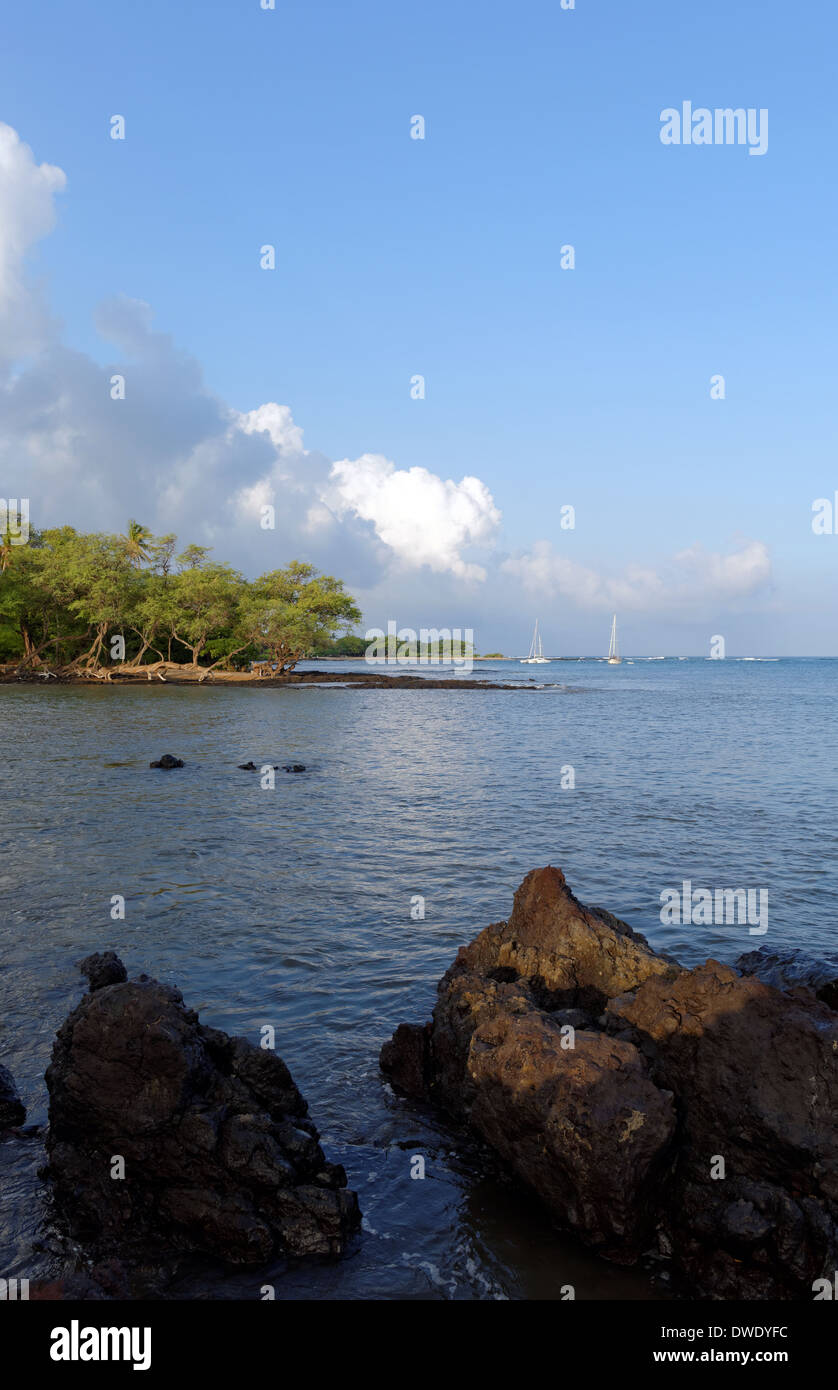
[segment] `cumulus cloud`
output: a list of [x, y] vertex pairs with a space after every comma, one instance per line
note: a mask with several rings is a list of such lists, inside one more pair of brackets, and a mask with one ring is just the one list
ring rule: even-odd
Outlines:
[[501, 519], [488, 487], [477, 477], [466, 476], [458, 483], [440, 478], [421, 466], [399, 471], [393, 463], [380, 455], [366, 454], [355, 460], [344, 459], [331, 466], [330, 487], [321, 498], [339, 518], [349, 513], [372, 525], [377, 536], [408, 569], [426, 565], [435, 572], [449, 572], [464, 580], [483, 580], [487, 576], [484, 567], [463, 559], [463, 549], [490, 541]]
[[303, 430], [295, 424], [289, 406], [267, 403], [249, 412], [239, 414], [237, 424], [246, 434], [267, 433], [277, 450], [281, 452], [301, 454], [305, 452], [303, 448]]
[[[306, 444], [289, 406], [272, 401], [241, 412], [207, 389], [200, 363], [154, 327], [153, 310], [145, 302], [118, 295], [96, 309], [95, 326], [112, 351], [104, 364], [63, 344], [38, 288], [27, 275], [26, 254], [53, 227], [56, 199], [67, 183], [62, 169], [39, 163], [11, 128], [0, 124], [0, 471], [7, 496], [28, 496], [34, 525], [69, 523], [85, 529], [118, 529], [134, 516], [158, 533], [174, 531], [184, 540], [207, 544], [252, 575], [298, 556], [342, 576], [363, 601], [421, 605], [420, 622], [432, 623], [438, 611], [455, 611], [464, 623], [484, 605], [488, 627], [510, 602], [510, 576], [534, 593], [565, 596], [581, 609], [643, 609], [653, 612], [712, 601], [736, 602], [770, 583], [768, 550], [760, 540], [745, 541], [723, 555], [694, 546], [655, 566], [631, 566], [616, 578], [570, 560], [544, 541], [492, 568], [492, 581], [477, 591], [472, 583], [485, 580], [501, 517], [488, 486], [477, 477], [444, 478], [424, 467], [402, 468], [376, 452], [332, 463]], [[112, 399], [111, 378], [124, 377], [125, 399]], [[275, 508], [275, 530], [261, 528], [264, 506]]]
[[38, 291], [27, 281], [24, 270], [24, 258], [31, 247], [51, 230], [55, 219], [54, 196], [66, 186], [66, 176], [60, 168], [44, 163], [37, 165], [32, 151], [10, 126], [0, 122], [0, 361], [7, 363], [38, 350], [43, 344], [48, 330], [49, 316]]
[[[64, 172], [36, 159], [12, 128], [0, 124], [0, 363], [18, 363], [18, 370], [0, 375], [0, 466], [8, 494], [29, 496], [35, 525], [66, 523], [89, 529], [115, 529], [135, 515], [157, 532], [175, 531], [184, 539], [217, 546], [220, 554], [249, 570], [275, 566], [297, 553], [369, 586], [380, 580], [390, 566], [430, 567], [466, 579], [481, 578], [486, 571], [462, 558], [464, 548], [487, 540], [500, 517], [481, 480], [444, 481], [424, 468], [403, 472], [374, 455], [335, 464], [307, 447], [289, 406], [270, 401], [246, 412], [234, 409], [206, 388], [200, 363], [155, 328], [150, 304], [118, 295], [95, 309], [96, 330], [116, 353], [105, 365], [64, 345], [37, 292], [25, 278], [25, 254], [54, 226], [55, 196], [66, 186]], [[262, 529], [265, 505], [275, 508], [275, 529]], [[113, 377], [124, 379], [124, 397], [112, 397]]]
[[587, 609], [610, 609], [656, 611], [694, 606], [710, 602], [731, 602], [751, 596], [770, 585], [771, 573], [768, 547], [760, 540], [743, 540], [736, 549], [726, 554], [707, 551], [698, 543], [666, 559], [658, 567], [628, 566], [622, 575], [611, 577], [579, 564], [557, 552], [549, 541], [537, 541], [528, 552], [509, 557], [501, 565], [502, 571], [519, 579], [527, 591], [551, 597], [559, 595]]

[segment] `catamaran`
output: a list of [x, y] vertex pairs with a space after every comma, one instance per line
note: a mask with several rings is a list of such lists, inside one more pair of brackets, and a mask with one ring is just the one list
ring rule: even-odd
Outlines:
[[550, 660], [543, 655], [542, 644], [542, 640], [538, 630], [538, 620], [536, 620], [532, 641], [528, 657], [520, 659], [521, 664], [549, 664]]
[[608, 658], [608, 664], [620, 664], [621, 660], [618, 649], [616, 623], [616, 614], [613, 615]]

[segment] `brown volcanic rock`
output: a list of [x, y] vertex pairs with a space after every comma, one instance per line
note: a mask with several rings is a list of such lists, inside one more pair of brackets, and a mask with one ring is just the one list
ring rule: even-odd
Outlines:
[[382, 1051], [381, 1065], [397, 1086], [435, 1101], [472, 1125], [541, 1196], [554, 1217], [612, 1260], [633, 1261], [654, 1236], [695, 1293], [705, 1297], [811, 1297], [811, 1282], [838, 1267], [838, 1018], [815, 998], [790, 996], [712, 961], [690, 972], [651, 951], [644, 939], [602, 909], [586, 908], [572, 896], [559, 870], [548, 868], [529, 873], [516, 894], [511, 920], [487, 928], [462, 950], [441, 982], [431, 1025], [402, 1025]]
[[583, 1231], [587, 1242], [619, 1262], [629, 1262], [641, 1251], [650, 1231], [656, 1181], [664, 1166], [676, 1124], [672, 1095], [657, 1088], [648, 1078], [644, 1061], [635, 1047], [594, 1032], [576, 1031], [573, 1048], [562, 1046], [568, 1039], [550, 1017], [540, 1012], [508, 1013], [502, 1007], [478, 1023], [471, 1048], [469, 1070], [474, 1092], [470, 1115], [472, 1125], [538, 1193], [552, 1211], [566, 1224]]
[[676, 966], [652, 952], [644, 938], [610, 914], [583, 906], [571, 892], [560, 869], [549, 867], [529, 873], [515, 893], [511, 919], [486, 928], [470, 945], [462, 949], [453, 968], [513, 970], [528, 981], [551, 1008], [563, 1003], [600, 1008], [607, 999], [653, 974], [674, 974]]
[[401, 1088], [416, 1096], [425, 1091], [453, 1114], [464, 1117], [543, 1198], [557, 1218], [615, 1259], [632, 1260], [649, 1232], [655, 1188], [666, 1165], [676, 1124], [672, 1096], [650, 1082], [646, 1061], [636, 1047], [585, 1029], [562, 1032], [560, 1008], [573, 1009], [576, 1022], [603, 1006], [610, 993], [652, 975], [675, 976], [676, 967], [651, 952], [643, 938], [621, 923], [582, 906], [572, 895], [560, 870], [548, 868], [530, 873], [516, 893], [511, 920], [490, 926], [462, 950], [441, 983], [432, 1026], [402, 1025], [381, 1053], [381, 1066]]
[[[356, 1195], [346, 1190], [343, 1170], [325, 1159], [304, 1101], [283, 1061], [273, 1053], [200, 1024], [196, 1013], [184, 1007], [181, 993], [148, 977], [103, 985], [102, 957], [85, 962], [96, 989], [85, 996], [58, 1032], [46, 1078], [50, 1094], [49, 1167], [59, 1210], [72, 1232], [99, 1257], [133, 1251], [139, 1260], [155, 1249], [199, 1251], [236, 1264], [259, 1264], [276, 1255], [338, 1255], [358, 1218]], [[125, 1159], [125, 1179], [110, 1176], [116, 1155]], [[106, 962], [112, 975], [121, 962]]]
[[[636, 990], [609, 1002], [606, 1026], [656, 1049], [651, 1071], [657, 1083], [671, 1088], [684, 1101], [677, 1180], [667, 1223], [694, 1285], [708, 1296], [735, 1297], [743, 1282], [738, 1261], [748, 1260], [751, 1297], [811, 1296], [811, 1283], [838, 1263], [838, 1019], [823, 1003], [795, 998], [711, 960], [703, 966], [680, 974], [674, 982], [648, 980]], [[711, 1177], [711, 1165], [724, 1158], [725, 1180]]]
[[685, 1114], [684, 1136], [718, 1153], [735, 1141], [752, 1175], [766, 1181], [782, 1181], [793, 1163], [798, 1187], [815, 1166], [821, 1175], [811, 1188], [838, 1202], [838, 1021], [825, 1005], [804, 1005], [753, 978], [741, 978], [730, 968], [711, 960], [703, 966], [680, 974], [674, 982], [648, 981], [632, 993], [611, 1000], [607, 1008], [608, 1027], [628, 1024], [636, 1037], [650, 1039], [658, 1046], [654, 1072], [679, 1091], [689, 1091], [689, 1107]]
[[529, 873], [515, 894], [511, 919], [488, 927], [462, 949], [441, 982], [432, 1033], [433, 1083], [443, 1104], [452, 1099], [456, 1108], [469, 1088], [468, 1054], [474, 1028], [486, 1009], [495, 1007], [497, 991], [513, 983], [516, 988], [503, 994], [503, 1001], [518, 997], [526, 1009], [578, 1008], [599, 1014], [609, 997], [654, 974], [674, 978], [678, 967], [651, 951], [644, 938], [618, 919], [582, 906], [570, 891], [560, 870], [549, 867]]

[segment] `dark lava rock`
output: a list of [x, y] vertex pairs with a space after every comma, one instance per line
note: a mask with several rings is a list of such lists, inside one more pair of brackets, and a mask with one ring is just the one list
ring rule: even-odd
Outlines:
[[88, 980], [91, 992], [112, 984], [121, 983], [127, 980], [127, 972], [123, 963], [113, 951], [93, 954], [84, 959], [79, 966], [80, 971]]
[[283, 770], [290, 773], [301, 773], [306, 770], [306, 766], [301, 764], [291, 764], [287, 765], [283, 765]]
[[[609, 1024], [630, 1030], [636, 1040], [646, 1040], [654, 1048], [653, 1078], [676, 1093], [681, 1113], [677, 1173], [662, 1209], [679, 1262], [699, 1295], [712, 1298], [764, 1298], [811, 1297], [812, 1281], [838, 1266], [838, 1018], [816, 999], [799, 1000], [709, 959], [703, 966], [680, 973], [675, 981], [647, 980], [638, 988], [608, 1002]], [[742, 1203], [753, 1210], [749, 1229], [762, 1231], [758, 1239], [745, 1240], [742, 1229]], [[720, 1158], [724, 1160], [725, 1177], [713, 1177]]]
[[168, 769], [181, 768], [184, 766], [183, 760], [178, 759], [171, 755], [165, 754], [159, 760], [151, 762], [148, 767], [153, 768]]
[[811, 1298], [812, 1282], [838, 1268], [838, 1018], [809, 994], [791, 996], [712, 961], [691, 971], [651, 951], [645, 940], [609, 913], [580, 905], [556, 868], [530, 872], [517, 891], [510, 921], [488, 927], [463, 949], [440, 983], [432, 1023], [400, 1026], [381, 1054], [381, 1067], [399, 1088], [437, 1103], [472, 1126], [540, 1196], [554, 1219], [611, 1260], [630, 1263], [654, 1244], [671, 1258], [684, 1288], [704, 1298]]
[[35, 1280], [30, 1283], [29, 1301], [109, 1301], [113, 1299], [131, 1299], [132, 1287], [129, 1273], [115, 1260], [91, 1268], [67, 1272], [59, 1278], [47, 1280]]
[[262, 1264], [277, 1255], [340, 1255], [359, 1217], [356, 1194], [347, 1190], [343, 1169], [326, 1161], [305, 1102], [278, 1055], [200, 1024], [196, 1013], [185, 1008], [180, 991], [142, 975], [137, 980], [96, 985], [59, 1029], [46, 1077], [50, 1098], [47, 1149], [58, 1214], [89, 1257], [136, 1264], [172, 1250], [200, 1252], [234, 1264]]
[[19, 1095], [12, 1075], [8, 1069], [0, 1064], [0, 1130], [20, 1126], [25, 1122], [26, 1112]]
[[418, 1098], [425, 1094], [432, 1065], [430, 1046], [432, 1023], [421, 1025], [402, 1023], [398, 1027], [392, 1039], [383, 1045], [380, 1056], [380, 1067], [403, 1092]]
[[806, 988], [810, 990], [833, 1010], [838, 1010], [838, 953], [827, 953], [821, 957], [814, 957], [792, 947], [782, 952], [763, 947], [739, 957], [736, 966], [742, 974], [755, 976], [778, 989]]

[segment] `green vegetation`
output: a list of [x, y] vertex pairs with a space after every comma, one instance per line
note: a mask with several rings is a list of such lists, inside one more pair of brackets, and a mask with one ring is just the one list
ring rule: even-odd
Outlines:
[[[394, 656], [400, 653], [417, 661], [440, 660], [461, 660], [477, 656], [472, 643], [463, 640], [443, 637], [436, 645], [421, 641], [410, 642], [396, 640], [393, 649]], [[364, 657], [371, 645], [376, 646], [374, 639], [368, 639], [355, 634], [350, 634], [339, 639], [321, 643], [307, 655], [319, 659], [339, 657]], [[378, 639], [377, 652], [387, 651], [386, 639]]]
[[[420, 641], [415, 644], [418, 660], [435, 660], [439, 659], [452, 660], [463, 660], [476, 654], [472, 643], [460, 639], [442, 638], [438, 643], [432, 644]], [[403, 646], [400, 642], [399, 647]], [[408, 646], [413, 644], [404, 644]]]
[[212, 560], [209, 548], [191, 545], [176, 557], [178, 545], [175, 535], [156, 537], [134, 520], [129, 522], [125, 536], [78, 532], [69, 526], [32, 533], [27, 545], [12, 544], [9, 536], [0, 539], [0, 661], [16, 663], [18, 670], [52, 668], [76, 674], [97, 674], [101, 669], [129, 671], [158, 662], [187, 663], [202, 680], [214, 667], [246, 668], [251, 661], [265, 660], [282, 673], [359, 621], [362, 616], [341, 581], [297, 560], [250, 582], [230, 566]]
[[366, 638], [351, 634], [330, 642], [322, 642], [308, 654], [312, 657], [319, 659], [334, 657], [363, 657], [367, 650], [369, 643]]

